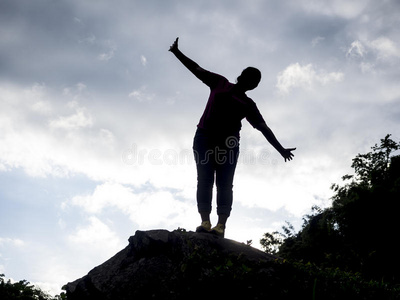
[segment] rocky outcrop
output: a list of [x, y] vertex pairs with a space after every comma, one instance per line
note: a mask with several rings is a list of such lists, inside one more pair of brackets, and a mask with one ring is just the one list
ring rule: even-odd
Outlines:
[[246, 245], [230, 240], [217, 237], [207, 233], [201, 234], [179, 230], [171, 232], [164, 230], [153, 230], [151, 231], [137, 231], [135, 235], [129, 238], [129, 245], [109, 260], [92, 270], [85, 276], [65, 286], [68, 300], [110, 300], [183, 299], [187, 300], [198, 299], [206, 300], [235, 299], [328, 299], [399, 299], [398, 288], [393, 288], [383, 283], [364, 281], [359, 275], [328, 268], [324, 269], [312, 264], [282, 260]]
[[166, 230], [153, 230], [149, 231], [137, 231], [134, 236], [130, 237], [128, 246], [107, 261], [91, 270], [86, 276], [66, 285], [67, 300], [114, 300], [137, 299], [214, 299], [221, 297], [247, 295], [246, 300], [252, 294], [255, 298], [263, 294], [262, 290], [269, 285], [268, 280], [272, 278], [274, 271], [271, 264], [276, 258], [252, 247], [232, 240], [217, 237], [206, 233], [202, 234], [180, 230], [170, 232]]

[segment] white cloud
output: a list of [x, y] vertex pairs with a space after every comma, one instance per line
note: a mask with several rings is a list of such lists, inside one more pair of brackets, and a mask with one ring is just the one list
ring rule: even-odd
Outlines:
[[89, 213], [95, 214], [101, 212], [105, 208], [109, 206], [114, 206], [119, 208], [123, 211], [128, 213], [130, 205], [135, 205], [135, 197], [131, 188], [125, 187], [119, 184], [113, 183], [104, 183], [104, 184], [97, 186], [92, 195], [76, 196], [72, 199], [71, 204], [82, 207]]
[[99, 45], [107, 50], [99, 54], [97, 58], [101, 61], [107, 61], [111, 60], [114, 56], [116, 51], [117, 51], [117, 46], [111, 41], [107, 40], [100, 43], [99, 44]]
[[289, 65], [285, 70], [278, 74], [276, 87], [282, 92], [287, 93], [294, 87], [299, 87], [310, 88], [314, 79], [315, 73], [311, 63], [305, 66], [302, 66], [298, 63], [294, 63], [296, 64]]
[[68, 103], [68, 106], [73, 108], [74, 106], [75, 108], [80, 99], [85, 97], [84, 93], [87, 89], [87, 85], [82, 82], [78, 82], [78, 83], [74, 85], [71, 87], [65, 87], [62, 92], [64, 97], [65, 96], [72, 98], [73, 100]]
[[348, 56], [355, 57], [359, 57], [363, 58], [368, 53], [367, 48], [372, 51], [376, 54], [377, 59], [387, 60], [393, 58], [400, 58], [400, 49], [398, 45], [394, 41], [387, 37], [383, 36], [373, 40], [363, 40], [365, 41], [356, 40], [352, 42], [346, 54]]
[[0, 237], [0, 246], [7, 246], [9, 245], [17, 247], [22, 247], [26, 244], [25, 243], [24, 241], [20, 239], [10, 238], [4, 238]]
[[326, 85], [330, 83], [338, 82], [342, 81], [344, 77], [344, 73], [340, 72], [335, 72], [325, 73], [323, 72], [318, 75], [317, 76], [315, 80], [323, 85]]
[[56, 128], [70, 130], [74, 130], [87, 127], [91, 127], [93, 124], [93, 120], [92, 118], [85, 107], [77, 107], [74, 114], [67, 116], [60, 116], [56, 119], [52, 120], [49, 121], [49, 126], [52, 128]]
[[376, 50], [378, 54], [378, 58], [381, 59], [399, 58], [400, 56], [400, 49], [396, 43], [392, 40], [384, 36], [382, 36], [370, 42], [370, 47], [375, 50]]
[[362, 57], [366, 54], [366, 50], [362, 43], [358, 40], [357, 40], [353, 42], [352, 43], [346, 54], [346, 56], [358, 57]]
[[312, 89], [316, 84], [324, 85], [328, 84], [332, 82], [339, 82], [343, 80], [344, 74], [340, 72], [332, 72], [328, 73], [324, 71], [316, 71], [312, 64], [302, 65], [296, 63], [290, 65], [283, 71], [278, 74], [276, 86], [280, 92], [284, 93], [288, 93], [294, 88]]
[[[89, 176], [98, 174], [109, 176], [110, 172], [107, 166], [114, 165], [114, 161], [110, 161], [109, 156], [119, 157], [119, 153], [114, 150], [115, 141], [113, 133], [108, 129], [97, 127], [89, 110], [79, 104], [77, 100], [69, 101], [66, 106], [63, 102], [58, 103], [54, 100], [61, 96], [56, 93], [52, 92], [42, 86], [35, 85], [29, 89], [21, 89], [11, 86], [4, 86], [0, 87], [2, 98], [0, 113], [0, 168], [4, 170], [11, 168], [21, 168], [32, 176], [44, 177], [48, 175], [65, 176], [71, 173], [83, 173]], [[65, 96], [75, 98], [76, 94], [63, 92]], [[97, 171], [93, 172], [89, 168], [96, 167]], [[78, 89], [82, 90], [82, 86], [78, 85]], [[99, 161], [105, 162], [100, 166]]]
[[144, 66], [148, 65], [147, 64], [147, 58], [143, 55], [141, 55], [140, 58], [141, 64]]
[[107, 61], [113, 58], [114, 56], [115, 50], [113, 49], [109, 50], [108, 52], [99, 54], [98, 57], [99, 60], [103, 61]]
[[115, 232], [114, 232], [105, 224], [96, 217], [93, 216], [88, 219], [90, 223], [87, 227], [81, 228], [75, 233], [69, 236], [69, 240], [74, 243], [82, 245], [106, 245], [111, 248], [118, 249], [120, 245], [119, 240]]
[[[90, 216], [86, 221], [89, 223], [85, 226], [79, 226], [75, 233], [68, 235], [67, 240], [68, 247], [74, 248], [75, 253], [79, 253], [79, 258], [76, 259], [81, 262], [88, 261], [92, 266], [100, 263], [122, 249], [126, 244], [126, 242], [121, 240], [116, 231], [114, 231], [106, 224], [96, 216]], [[89, 264], [86, 268], [90, 268]]]
[[46, 101], [39, 101], [31, 105], [33, 111], [40, 113], [38, 114], [49, 115], [52, 111], [52, 110], [50, 102]]
[[375, 64], [367, 62], [361, 62], [360, 65], [361, 71], [364, 73], [372, 73], [374, 72]]
[[[29, 176], [40, 177], [52, 176], [63, 177], [81, 173], [94, 180], [106, 181], [111, 178], [117, 182], [139, 185], [151, 180], [153, 185], [176, 187], [178, 182], [182, 185], [187, 185], [186, 181], [179, 178], [181, 173], [186, 171], [187, 163], [180, 161], [180, 150], [174, 150], [177, 146], [167, 146], [166, 150], [162, 151], [164, 140], [159, 138], [150, 146], [140, 142], [146, 135], [144, 131], [138, 133], [134, 137], [140, 148], [139, 155], [143, 149], [145, 155], [143, 161], [135, 164], [126, 164], [123, 160], [124, 147], [121, 142], [132, 139], [132, 131], [137, 125], [149, 127], [145, 115], [140, 120], [130, 117], [136, 113], [131, 111], [126, 119], [115, 122], [114, 116], [110, 119], [113, 123], [109, 124], [110, 113], [105, 112], [101, 115], [93, 113], [93, 107], [89, 108], [79, 104], [86, 101], [87, 96], [81, 92], [87, 93], [85, 85], [79, 84], [74, 87], [62, 90], [61, 95], [42, 86], [35, 86], [25, 90], [10, 86], [4, 86], [0, 87], [2, 98], [0, 113], [0, 170], [7, 170], [21, 167]], [[186, 156], [195, 168], [190, 147]], [[118, 136], [114, 132], [121, 124], [124, 128]], [[58, 102], [53, 99], [74, 99], [66, 103], [62, 101]], [[124, 111], [119, 111], [118, 116], [124, 115]], [[151, 156], [161, 152], [161, 156]], [[42, 103], [46, 109], [38, 109], [43, 108]]]
[[349, 47], [346, 52], [346, 57], [360, 60], [359, 67], [363, 73], [374, 73], [376, 68], [382, 65], [382, 62], [393, 62], [397, 61], [400, 57], [400, 49], [396, 43], [392, 40], [384, 36], [378, 38], [371, 41], [366, 39], [353, 41]]
[[108, 208], [115, 208], [129, 217], [131, 221], [136, 223], [142, 228], [150, 228], [162, 224], [169, 227], [178, 224], [182, 223], [196, 210], [193, 210], [193, 203], [189, 204], [185, 202], [175, 199], [174, 195], [167, 191], [137, 192], [130, 188], [117, 183], [111, 183], [107, 182], [97, 186], [92, 195], [75, 196], [71, 201], [71, 205], [82, 207], [87, 213], [94, 214], [99, 214]]
[[133, 98], [139, 102], [151, 102], [155, 98], [155, 94], [147, 91], [147, 87], [145, 86], [140, 87], [142, 88], [133, 91], [127, 95], [131, 98]]

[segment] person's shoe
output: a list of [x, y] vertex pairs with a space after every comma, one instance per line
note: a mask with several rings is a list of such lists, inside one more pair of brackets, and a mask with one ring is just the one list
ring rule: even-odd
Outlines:
[[209, 233], [211, 229], [211, 225], [210, 221], [203, 221], [200, 226], [197, 227], [196, 230], [197, 233]]
[[224, 238], [225, 229], [225, 225], [221, 224], [217, 224], [217, 226], [216, 226], [211, 229], [211, 233], [223, 238]]

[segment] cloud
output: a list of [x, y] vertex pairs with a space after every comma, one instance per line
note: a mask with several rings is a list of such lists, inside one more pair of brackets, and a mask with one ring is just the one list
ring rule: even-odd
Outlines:
[[381, 72], [385, 72], [386, 67], [386, 63], [393, 64], [399, 63], [400, 53], [400, 49], [398, 45], [391, 39], [385, 36], [381, 36], [377, 38], [372, 40], [362, 39], [353, 41], [346, 51], [346, 57], [354, 60], [359, 62], [359, 67], [363, 73], [375, 73], [378, 68]]
[[143, 55], [141, 55], [140, 58], [141, 64], [144, 66], [148, 65], [147, 64], [147, 58]]
[[120, 242], [115, 232], [112, 231], [109, 227], [96, 217], [92, 216], [89, 219], [89, 226], [81, 228], [75, 233], [69, 236], [69, 240], [74, 243], [81, 245], [93, 245], [100, 246], [104, 247], [106, 245], [114, 250], [120, 248]]
[[[123, 103], [106, 105], [93, 95], [85, 85], [79, 83], [73, 86], [63, 88], [58, 91], [45, 86], [36, 84], [28, 88], [4, 84], [0, 86], [0, 92], [2, 96], [0, 115], [0, 170], [5, 171], [19, 168], [31, 177], [52, 177], [66, 178], [80, 174], [90, 179], [104, 181], [113, 180], [117, 182], [139, 186], [148, 182], [158, 187], [165, 186], [184, 189], [193, 184], [188, 176], [181, 178], [181, 174], [195, 171], [191, 147], [192, 131], [189, 137], [185, 137], [185, 145], [182, 146], [180, 134], [176, 135], [174, 139], [165, 138], [170, 123], [167, 119], [165, 127], [156, 123], [164, 120], [156, 117], [157, 113], [149, 117], [149, 111], [144, 111], [139, 107], [133, 110], [131, 106], [126, 109]], [[138, 148], [138, 155], [144, 154], [143, 160], [126, 163], [124, 155], [132, 140]], [[144, 87], [136, 97], [149, 97]], [[185, 123], [185, 117], [177, 122]], [[90, 102], [95, 97], [96, 103]]]
[[150, 102], [154, 100], [156, 95], [154, 93], [148, 92], [147, 87], [145, 86], [143, 86], [139, 89], [137, 89], [131, 92], [128, 96], [138, 101], [139, 102]]
[[324, 40], [325, 40], [325, 37], [318, 36], [314, 38], [313, 38], [311, 42], [313, 48], [314, 47], [318, 45], [318, 44]]
[[[66, 241], [67, 247], [73, 249], [73, 252], [80, 256], [74, 259], [81, 265], [87, 265], [87, 268], [90, 268], [89, 264], [96, 265], [100, 263], [122, 249], [126, 244], [125, 239], [123, 242], [117, 232], [111, 229], [112, 223], [108, 225], [98, 217], [94, 216], [90, 216], [85, 220], [86, 224], [78, 226], [75, 232], [68, 235]], [[69, 266], [64, 266], [67, 270], [66, 272], [71, 271]], [[87, 272], [87, 270], [81, 270], [81, 272]]]
[[103, 211], [113, 208], [128, 216], [130, 220], [142, 228], [149, 228], [163, 224], [168, 227], [182, 223], [194, 214], [193, 205], [177, 199], [177, 196], [168, 191], [158, 190], [148, 191], [139, 191], [135, 192], [132, 188], [116, 183], [107, 182], [97, 186], [91, 195], [74, 196], [71, 200], [69, 204], [83, 208], [86, 213], [100, 215]]
[[381, 36], [373, 40], [362, 40], [364, 41], [357, 40], [353, 41], [347, 51], [346, 55], [352, 57], [361, 57], [361, 58], [365, 57], [367, 52], [367, 48], [376, 55], [376, 59], [381, 60], [385, 60], [396, 59], [400, 57], [400, 49], [398, 45], [391, 39], [385, 36]]
[[107, 61], [111, 60], [114, 56], [117, 49], [116, 46], [109, 46], [109, 48], [107, 52], [104, 52], [98, 55], [98, 59], [101, 61]]
[[331, 16], [336, 16], [347, 19], [351, 19], [356, 17], [360, 15], [364, 10], [367, 6], [369, 2], [368, 0], [355, 0], [351, 1], [343, 0], [332, 0], [328, 1], [312, 0], [303, 0], [299, 1], [305, 11], [316, 14]]
[[21, 247], [25, 246], [25, 242], [23, 240], [15, 238], [4, 238], [0, 237], [0, 246], [6, 246], [10, 245], [16, 247]]
[[114, 206], [120, 209], [124, 212], [128, 213], [131, 204], [135, 205], [136, 200], [132, 189], [115, 183], [104, 183], [104, 184], [97, 186], [92, 195], [74, 196], [71, 201], [71, 204], [84, 208], [85, 211], [92, 214], [100, 213], [104, 209], [107, 207]]
[[356, 57], [364, 57], [366, 53], [366, 50], [362, 43], [358, 40], [357, 40], [353, 42], [352, 41], [351, 45], [346, 54], [347, 56]]
[[60, 116], [56, 119], [48, 121], [51, 128], [59, 129], [74, 130], [87, 127], [91, 127], [93, 124], [93, 120], [85, 107], [80, 107], [75, 101], [68, 104], [75, 109], [75, 113], [71, 115], [67, 116]]
[[[108, 157], [112, 157], [115, 143], [113, 133], [109, 129], [100, 127], [95, 122], [89, 109], [79, 103], [82, 99], [82, 93], [77, 98], [75, 93], [63, 91], [63, 96], [59, 93], [52, 91], [44, 86], [35, 84], [30, 88], [23, 89], [12, 85], [0, 85], [0, 92], [2, 96], [0, 115], [1, 144], [0, 151], [0, 165], [3, 170], [15, 168], [21, 168], [31, 176], [45, 177], [49, 175], [62, 177], [75, 173], [83, 173], [90, 177], [90, 168], [97, 165], [99, 169], [92, 175], [108, 173], [104, 168], [110, 161]], [[77, 86], [78, 90], [83, 88], [81, 84]], [[99, 165], [98, 161], [104, 161], [103, 165]], [[72, 101], [63, 102], [65, 98]], [[115, 153], [115, 157], [119, 157], [119, 153]], [[63, 99], [57, 102], [53, 99]]]
[[317, 72], [312, 64], [302, 65], [296, 63], [290, 65], [283, 71], [278, 74], [277, 78], [277, 82], [276, 86], [280, 92], [284, 93], [288, 93], [294, 88], [311, 89], [317, 84], [322, 85], [326, 85], [330, 83], [342, 81], [344, 76], [343, 72], [332, 72], [328, 73], [322, 70]]
[[369, 46], [376, 51], [379, 59], [383, 59], [384, 60], [394, 58], [399, 58], [400, 56], [400, 49], [396, 43], [387, 37], [383, 36], [382, 36], [378, 38], [369, 43]]

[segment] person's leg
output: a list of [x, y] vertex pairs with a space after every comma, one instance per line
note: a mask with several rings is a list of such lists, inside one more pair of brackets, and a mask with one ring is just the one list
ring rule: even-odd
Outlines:
[[213, 152], [210, 148], [209, 141], [205, 136], [199, 133], [196, 133], [194, 144], [193, 148], [195, 157], [197, 172], [197, 190], [196, 194], [198, 211], [201, 217], [203, 227], [207, 229], [211, 228], [210, 219], [210, 215], [212, 207], [212, 195], [214, 180], [214, 175], [215, 171], [213, 158], [212, 156]]
[[204, 164], [200, 161], [197, 165], [197, 175], [198, 173], [197, 182], [197, 191], [196, 195], [197, 199], [198, 213], [199, 211], [202, 221], [201, 226], [197, 227], [196, 232], [203, 232], [211, 230], [210, 214], [212, 207], [212, 195], [214, 180], [214, 169], [210, 163]]
[[212, 195], [214, 180], [214, 170], [210, 166], [206, 166], [198, 164], [197, 167], [197, 175], [198, 173], [197, 182], [197, 190], [196, 194], [198, 211], [201, 215], [202, 221], [209, 221], [209, 216], [211, 212], [212, 206]]
[[205, 212], [199, 212], [201, 217], [202, 222], [210, 222], [210, 212], [206, 211], [208, 212], [203, 211]]
[[224, 226], [225, 227], [227, 220], [229, 217], [229, 215], [225, 214], [219, 214], [218, 217], [218, 224], [220, 224]]
[[196, 163], [197, 171], [197, 190], [196, 194], [198, 210], [201, 216], [204, 221], [209, 220], [209, 214], [211, 213], [212, 205], [212, 195], [214, 180], [214, 169], [212, 163], [204, 163], [200, 162]]
[[217, 197], [217, 203], [218, 225], [214, 228], [218, 231], [223, 234], [226, 224], [228, 218], [229, 218], [232, 207], [233, 199], [233, 180], [238, 158], [239, 151], [238, 147], [236, 147], [231, 149], [227, 149], [226, 157], [223, 159], [217, 162], [216, 169], [216, 175]]

